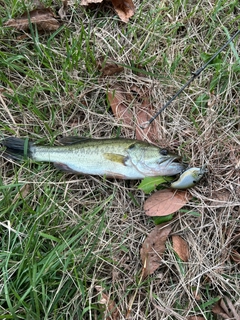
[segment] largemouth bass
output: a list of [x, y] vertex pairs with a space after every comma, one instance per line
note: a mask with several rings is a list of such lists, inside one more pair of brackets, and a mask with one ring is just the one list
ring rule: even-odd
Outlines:
[[141, 179], [148, 176], [169, 176], [176, 175], [184, 171], [185, 165], [179, 162], [179, 157], [170, 153], [166, 149], [162, 149], [146, 142], [136, 140], [116, 138], [114, 139], [88, 139], [76, 137], [68, 137], [61, 140], [63, 146], [43, 146], [35, 144], [27, 139], [23, 139], [12, 137], [1, 140], [1, 145], [5, 147], [4, 156], [9, 157], [13, 159], [20, 160], [27, 156], [35, 161], [49, 162], [54, 163], [56, 167], [62, 170], [77, 173], [96, 175], [104, 175], [108, 177], [113, 177], [123, 179]]

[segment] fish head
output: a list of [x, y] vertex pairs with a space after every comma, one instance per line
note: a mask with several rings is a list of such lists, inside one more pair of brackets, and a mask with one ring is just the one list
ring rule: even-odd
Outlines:
[[183, 172], [187, 168], [184, 164], [180, 162], [180, 157], [169, 152], [168, 150], [159, 148], [151, 145], [144, 146], [140, 144], [139, 145], [135, 144], [132, 148], [129, 149], [129, 156], [132, 163], [138, 171], [147, 176], [169, 176], [176, 175]]

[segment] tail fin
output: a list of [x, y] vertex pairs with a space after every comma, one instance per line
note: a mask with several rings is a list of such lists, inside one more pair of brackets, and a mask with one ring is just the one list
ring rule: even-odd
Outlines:
[[1, 141], [0, 140], [0, 145], [1, 145], [6, 148], [5, 149], [3, 152], [3, 155], [4, 157], [16, 160], [23, 160], [28, 157], [31, 157], [31, 148], [33, 144], [31, 141], [30, 143], [28, 139], [23, 139], [12, 137], [8, 137], [10, 138], [6, 138]]

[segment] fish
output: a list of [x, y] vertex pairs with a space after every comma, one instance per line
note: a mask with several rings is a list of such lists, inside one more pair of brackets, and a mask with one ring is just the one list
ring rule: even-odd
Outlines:
[[16, 160], [24, 160], [24, 158], [30, 158], [37, 162], [49, 162], [54, 164], [58, 169], [69, 172], [75, 173], [104, 176], [111, 178], [128, 179], [141, 179], [151, 176], [173, 176], [183, 172], [186, 166], [180, 162], [180, 157], [171, 153], [167, 150], [146, 142], [132, 139], [119, 138], [99, 139], [92, 139], [73, 136], [74, 137], [66, 137], [61, 140], [62, 145], [58, 146], [45, 146], [39, 145], [28, 139], [24, 139], [13, 137], [4, 138], [0, 143], [4, 147], [3, 156], [9, 158]]
[[206, 166], [204, 166], [200, 168], [196, 167], [193, 167], [186, 170], [181, 174], [178, 180], [171, 183], [171, 188], [176, 189], [187, 189], [192, 187], [196, 185], [207, 171]]

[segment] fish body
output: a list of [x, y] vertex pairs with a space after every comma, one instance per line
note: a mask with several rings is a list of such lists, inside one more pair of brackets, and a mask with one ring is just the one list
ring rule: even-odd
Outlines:
[[202, 168], [199, 168], [195, 167], [187, 169], [186, 171], [181, 174], [178, 180], [172, 183], [171, 182], [171, 187], [175, 189], [185, 189], [190, 188], [196, 185], [207, 171], [207, 170], [204, 165]]
[[113, 139], [87, 139], [76, 137], [68, 137], [61, 140], [64, 145], [60, 146], [43, 146], [37, 145], [27, 139], [23, 139], [10, 137], [2, 140], [1, 143], [5, 148], [4, 155], [11, 158], [19, 160], [26, 156], [36, 161], [50, 162], [55, 164], [56, 167], [62, 170], [78, 173], [120, 178], [123, 179], [141, 179], [147, 176], [170, 176], [178, 174], [184, 171], [185, 165], [179, 162], [179, 157], [170, 153], [166, 150], [145, 142], [132, 139], [123, 139], [119, 138]]

